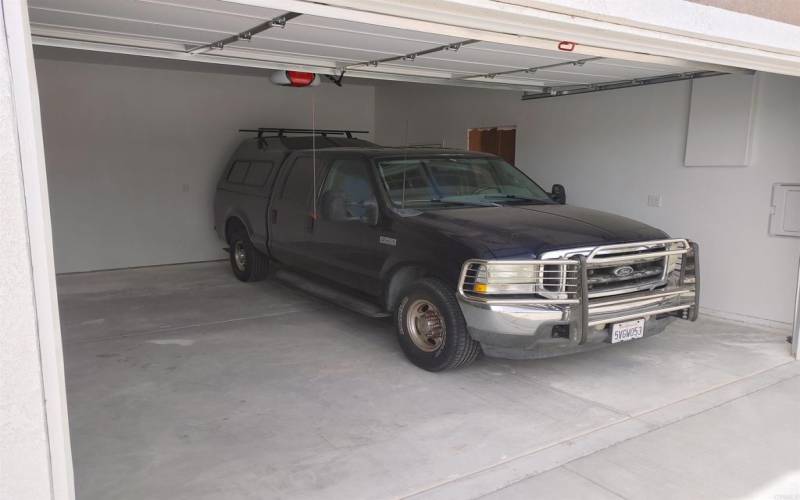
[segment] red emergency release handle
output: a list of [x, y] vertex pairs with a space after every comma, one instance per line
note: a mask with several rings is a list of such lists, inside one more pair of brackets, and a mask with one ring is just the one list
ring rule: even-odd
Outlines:
[[558, 45], [558, 49], [564, 51], [573, 51], [576, 46], [576, 42], [566, 41], [560, 41]]

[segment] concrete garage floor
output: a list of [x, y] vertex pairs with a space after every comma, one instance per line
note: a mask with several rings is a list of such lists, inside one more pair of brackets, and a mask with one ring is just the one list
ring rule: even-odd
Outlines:
[[470, 368], [436, 375], [419, 370], [403, 359], [390, 322], [368, 319], [308, 297], [275, 281], [244, 285], [233, 278], [224, 262], [207, 263], [59, 276], [59, 285], [72, 442], [79, 499], [398, 498], [586, 498], [673, 499], [751, 497], [798, 499], [800, 493], [800, 363], [791, 362], [784, 333], [703, 319], [696, 323], [676, 322], [663, 335], [581, 355], [541, 361], [480, 360]]

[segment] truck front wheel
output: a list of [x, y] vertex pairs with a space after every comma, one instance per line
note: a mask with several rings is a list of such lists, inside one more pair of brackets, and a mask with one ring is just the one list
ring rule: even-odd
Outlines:
[[480, 344], [470, 336], [463, 316], [454, 293], [449, 287], [439, 280], [430, 278], [425, 278], [411, 284], [402, 294], [396, 313], [396, 324], [399, 343], [408, 359], [417, 366], [429, 371], [436, 372], [469, 365], [481, 354]]
[[246, 231], [242, 228], [236, 228], [231, 232], [229, 244], [230, 260], [230, 264], [233, 272], [237, 279], [244, 282], [250, 282], [263, 280], [266, 277], [268, 268], [268, 256], [263, 254], [253, 246]]

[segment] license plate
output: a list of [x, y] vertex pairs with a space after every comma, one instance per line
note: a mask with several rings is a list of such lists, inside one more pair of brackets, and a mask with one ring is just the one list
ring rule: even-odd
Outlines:
[[644, 329], [645, 319], [639, 319], [613, 324], [611, 331], [611, 343], [618, 343], [640, 338], [642, 338], [644, 334]]

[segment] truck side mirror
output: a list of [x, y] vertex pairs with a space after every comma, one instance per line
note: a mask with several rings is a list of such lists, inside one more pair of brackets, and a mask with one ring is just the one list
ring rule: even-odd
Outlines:
[[552, 200], [560, 204], [566, 204], [566, 192], [564, 186], [560, 184], [554, 184], [551, 191], [550, 196]]
[[379, 221], [379, 210], [376, 202], [371, 200], [364, 204], [365, 213], [362, 219], [364, 222], [371, 226], [377, 225]]

